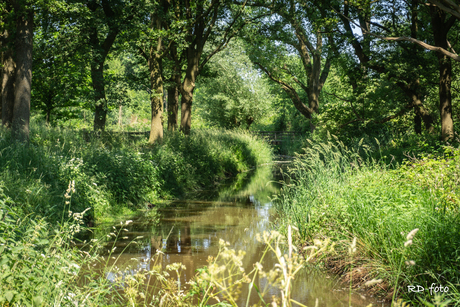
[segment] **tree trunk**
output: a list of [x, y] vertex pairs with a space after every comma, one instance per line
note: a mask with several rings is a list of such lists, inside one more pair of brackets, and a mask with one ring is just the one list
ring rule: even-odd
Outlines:
[[185, 134], [189, 136], [191, 128], [191, 116], [192, 110], [193, 94], [195, 86], [195, 80], [192, 80], [192, 77], [186, 77], [182, 86], [181, 95], [182, 93], [181, 102], [181, 123], [180, 130]]
[[[432, 133], [434, 130], [433, 124], [434, 120], [432, 116], [429, 112], [429, 111], [425, 109], [423, 105], [415, 105], [415, 107], [414, 109], [416, 114], [423, 122], [425, 126], [425, 130], [429, 133]], [[421, 132], [422, 131], [418, 132], [416, 132], [420, 134]]]
[[46, 124], [47, 126], [50, 125], [51, 111], [51, 109], [47, 109], [46, 112], [46, 116], [45, 121], [46, 119]]
[[[417, 134], [421, 134], [422, 132], [422, 122], [420, 114], [419, 114], [415, 111], [414, 120], [414, 130], [416, 133]], [[415, 110], [415, 107], [414, 109]]]
[[103, 76], [103, 69], [102, 71], [103, 64], [99, 63], [92, 63], [91, 68], [91, 74], [93, 90], [94, 90], [95, 108], [94, 129], [95, 131], [99, 130], [104, 131], [105, 129], [107, 113], [107, 107], [108, 109], [105, 92], [105, 88]]
[[177, 130], [178, 109], [179, 101], [179, 91], [177, 86], [175, 83], [175, 85], [169, 88], [168, 89], [168, 131], [173, 131], [173, 132]]
[[13, 51], [11, 38], [8, 31], [6, 30], [3, 35], [3, 40], [2, 45], [4, 49], [2, 56], [2, 62], [3, 66], [2, 73], [2, 88], [1, 92], [2, 116], [2, 124], [6, 127], [11, 127], [13, 118], [14, 96], [14, 90], [15, 74], [16, 68], [15, 61], [13, 55]]
[[452, 73], [451, 58], [444, 55], [438, 54], [440, 76], [439, 83], [440, 111], [441, 121], [442, 139], [445, 141], [454, 138], [453, 122], [452, 113], [451, 88], [451, 75]]
[[[420, 129], [416, 128], [416, 133], [421, 134], [421, 125], [421, 121], [420, 124], [418, 122], [419, 120], [423, 121], [423, 122], [425, 126], [425, 130], [430, 133], [432, 133], [434, 129], [433, 124], [434, 120], [432, 116], [429, 111], [425, 108], [422, 102], [420, 97], [421, 95], [418, 91], [414, 91], [411, 95], [412, 104], [414, 107], [415, 116], [416, 116], [414, 124], [416, 126], [420, 125]], [[418, 117], [419, 119], [416, 118]]]
[[181, 94], [181, 123], [180, 130], [186, 135], [190, 135], [191, 125], [191, 115], [192, 111], [193, 95], [196, 84], [195, 84], [197, 76], [199, 75], [200, 65], [200, 59], [203, 51], [204, 43], [202, 40], [202, 37], [197, 37], [198, 44], [194, 46], [192, 45], [187, 48], [187, 66], [184, 80], [180, 88]]
[[[14, 90], [14, 100], [12, 126], [12, 137], [21, 141], [28, 141], [29, 137], [30, 104], [31, 100], [32, 65], [33, 39], [33, 9], [27, 9], [17, 16], [17, 26], [15, 47], [16, 49], [16, 74]], [[15, 8], [18, 13], [27, 6], [26, 1], [18, 1]]]
[[[451, 58], [441, 53], [437, 53], [439, 65], [439, 96], [440, 102], [439, 107], [441, 122], [442, 139], [445, 141], [453, 138], [454, 134], [452, 112], [451, 89], [452, 69]], [[434, 39], [436, 46], [443, 48], [447, 50], [448, 48], [447, 36], [450, 29], [456, 20], [456, 18], [452, 16], [448, 20], [446, 14], [446, 13], [435, 7], [431, 8], [432, 24]]]
[[102, 42], [100, 41], [101, 33], [100, 34], [97, 27], [93, 22], [89, 29], [89, 44], [92, 50], [91, 71], [92, 86], [94, 91], [95, 106], [94, 129], [104, 131], [105, 129], [107, 113], [107, 102], [105, 92], [104, 75], [103, 77], [104, 68], [104, 64], [110, 50], [119, 32], [120, 16], [111, 6], [112, 2], [102, 0], [99, 5], [99, 1], [88, 1], [86, 4], [87, 8], [96, 16], [99, 9], [102, 5], [102, 11], [106, 20], [104, 22], [108, 29], [108, 33]]
[[[434, 129], [433, 124], [434, 120], [432, 116], [429, 111], [425, 109], [422, 100], [422, 96], [420, 89], [420, 79], [417, 73], [415, 78], [408, 84], [404, 82], [398, 83], [410, 100], [414, 110], [414, 129], [417, 134], [422, 134], [422, 120], [428, 133], [432, 133]], [[411, 0], [410, 5], [409, 3], [411, 14], [411, 38], [418, 39], [419, 24], [419, 20], [418, 16], [419, 12], [419, 0]], [[411, 52], [412, 56], [417, 60], [419, 52], [419, 47], [413, 43], [411, 47]]]
[[149, 62], [149, 67], [151, 83], [151, 126], [149, 139], [149, 143], [152, 144], [157, 142], [161, 142], [163, 138], [163, 80], [161, 66], [161, 58], [156, 49], [157, 46], [152, 46], [150, 51]]
[[249, 130], [251, 125], [254, 121], [254, 118], [251, 116], [250, 116], [246, 118], [246, 122], [247, 126], [246, 129]]
[[421, 122], [423, 121], [426, 130], [430, 133], [432, 133], [434, 129], [433, 124], [434, 120], [432, 116], [429, 111], [425, 108], [421, 98], [422, 94], [420, 93], [419, 86], [419, 79], [416, 79], [412, 84], [408, 84], [401, 82], [396, 83], [403, 91], [410, 100], [410, 106], [414, 108], [414, 126], [416, 134], [421, 134]]

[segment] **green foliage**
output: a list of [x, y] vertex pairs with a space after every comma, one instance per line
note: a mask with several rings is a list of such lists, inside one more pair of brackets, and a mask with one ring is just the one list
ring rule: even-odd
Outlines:
[[104, 184], [107, 189], [111, 191], [113, 196], [118, 203], [123, 203], [130, 202], [136, 204], [140, 203], [146, 199], [155, 199], [159, 190], [160, 184], [157, 164], [154, 157], [149, 155], [149, 153], [134, 152], [128, 149], [119, 150], [115, 149], [109, 150], [105, 148], [95, 148], [84, 155], [81, 164], [87, 174], [93, 178], [95, 182]]
[[272, 153], [268, 145], [264, 142], [247, 133], [213, 130], [193, 131], [190, 136], [186, 137], [179, 133], [168, 136], [162, 145], [148, 147], [145, 140], [132, 139], [121, 133], [105, 133], [97, 137], [91, 137], [85, 142], [84, 133], [62, 129], [37, 126], [32, 130], [29, 146], [11, 141], [7, 129], [0, 130], [0, 182], [3, 182], [5, 193], [11, 197], [11, 204], [16, 203], [19, 210], [25, 214], [33, 213], [42, 216], [46, 216], [51, 220], [59, 220], [62, 210], [62, 191], [66, 189], [68, 182], [74, 181], [76, 190], [71, 205], [71, 210], [79, 212], [91, 207], [90, 216], [100, 218], [110, 213], [122, 212], [124, 208], [136, 209], [143, 208], [146, 201], [154, 201], [162, 197], [177, 197], [198, 189], [208, 189], [227, 177], [271, 161]]
[[[349, 242], [352, 237], [357, 237], [362, 268], [369, 271], [370, 278], [382, 278], [390, 289], [408, 285], [418, 284], [427, 288], [431, 283], [454, 284], [460, 283], [460, 276], [456, 270], [460, 238], [458, 193], [459, 189], [458, 171], [460, 166], [460, 150], [449, 148], [444, 159], [426, 158], [407, 162], [400, 168], [392, 170], [386, 165], [363, 159], [360, 146], [353, 150], [336, 141], [313, 143], [295, 160], [293, 169], [288, 175], [291, 179], [290, 184], [283, 187], [284, 194], [277, 200], [277, 207], [283, 216], [282, 223], [294, 223], [299, 229], [304, 241], [311, 242], [317, 238], [330, 237], [338, 243], [339, 248], [344, 240]], [[416, 228], [420, 229], [410, 248], [404, 246], [408, 232]], [[405, 291], [398, 291], [398, 295], [414, 299]], [[415, 261], [415, 265], [404, 265], [400, 268], [402, 261]]]
[[40, 18], [36, 21], [37, 28], [34, 35], [33, 87], [32, 96], [32, 108], [40, 111], [46, 118], [48, 122], [54, 124], [59, 120], [67, 120], [78, 116], [85, 104], [85, 98], [88, 99], [90, 94], [88, 68], [85, 64], [84, 53], [85, 48], [76, 45], [76, 41], [68, 38], [78, 35], [78, 28], [64, 17], [62, 13], [49, 8], [38, 11]]
[[272, 106], [272, 97], [269, 92], [269, 87], [266, 79], [260, 76], [243, 48], [243, 44], [237, 41], [232, 43], [231, 45], [211, 59], [208, 67], [210, 76], [201, 78], [197, 86], [195, 99], [202, 117], [206, 121], [212, 126], [229, 129], [234, 128], [244, 128], [248, 129], [254, 123], [263, 120], [268, 114]]
[[[74, 235], [80, 231], [82, 222], [82, 217], [84, 213], [70, 214], [71, 218], [59, 227], [52, 226], [42, 218], [21, 214], [17, 207], [11, 207], [9, 197], [5, 195], [3, 188], [0, 185], [0, 302], [2, 306], [61, 306], [71, 305], [87, 296], [84, 288], [78, 287], [77, 282], [81, 266], [95, 260], [95, 257], [71, 247], [70, 242]], [[94, 306], [98, 304], [99, 299], [95, 297], [93, 302]], [[99, 290], [104, 290], [104, 286], [99, 284]]]
[[160, 169], [161, 177], [164, 182], [164, 191], [176, 195], [181, 195], [189, 189], [208, 189], [223, 179], [268, 162], [272, 160], [272, 152], [270, 148], [265, 142], [246, 132], [240, 131], [212, 130], [192, 130], [190, 136], [186, 136], [176, 133], [166, 137], [162, 146], [154, 148], [155, 153], [159, 158], [158, 164]]

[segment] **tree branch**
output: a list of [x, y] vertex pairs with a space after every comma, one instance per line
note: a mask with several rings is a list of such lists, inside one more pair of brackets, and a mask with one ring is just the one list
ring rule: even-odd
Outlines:
[[[392, 41], [405, 41], [413, 43], [418, 45], [426, 49], [431, 51], [435, 51], [447, 56], [455, 60], [456, 61], [460, 62], [460, 56], [445, 49], [441, 47], [433, 46], [421, 41], [414, 38], [401, 36], [402, 37], [385, 37], [368, 31], [356, 23], [347, 16], [339, 12], [334, 8], [333, 9], [334, 11], [342, 16], [341, 19], [345, 19], [351, 22], [362, 30], [363, 34], [368, 34], [383, 40]], [[360, 57], [359, 55], [358, 53], [358, 57]], [[348, 28], [347, 31], [348, 33]]]
[[353, 113], [354, 113], [358, 120], [363, 121], [364, 119], [360, 117], [353, 104], [352, 100], [346, 99], [337, 95], [333, 93], [329, 93], [325, 91], [324, 92], [325, 94], [336, 97], [338, 99], [347, 102], [349, 102], [351, 106]]
[[230, 34], [229, 34], [236, 20], [239, 15], [235, 18], [231, 24], [226, 30], [222, 39], [222, 42], [201, 62], [199, 69], [200, 70], [204, 67], [211, 58], [212, 56], [226, 48], [226, 47], [230, 41], [238, 32], [242, 30], [243, 27], [252, 22], [263, 17], [270, 15], [270, 13], [264, 13], [253, 18], [249, 19], [244, 22], [235, 30]]
[[145, 52], [143, 48], [139, 46], [138, 49], [141, 56], [147, 61], [149, 60], [149, 58], [147, 54]]
[[389, 41], [406, 41], [414, 43], [426, 49], [431, 51], [435, 51], [447, 56], [455, 60], [456, 61], [460, 62], [460, 57], [456, 54], [444, 49], [445, 48], [430, 45], [422, 41], [413, 38], [407, 37], [383, 37], [373, 34], [371, 34], [379, 38]]
[[285, 82], [281, 80], [276, 78], [262, 65], [258, 62], [254, 62], [254, 64], [258, 65], [263, 72], [272, 80], [277, 83], [281, 85], [283, 89], [290, 97], [294, 105], [299, 112], [307, 118], [311, 118], [312, 113], [313, 115], [314, 111], [313, 109], [306, 106], [301, 100], [296, 91], [292, 86]]
[[406, 105], [405, 107], [395, 114], [390, 116], [388, 116], [380, 120], [375, 120], [372, 122], [382, 124], [400, 116], [406, 113], [412, 109], [414, 107], [410, 105]]
[[458, 19], [460, 19], [460, 9], [459, 5], [450, 0], [427, 0], [430, 2], [435, 5], [440, 9], [454, 16]]

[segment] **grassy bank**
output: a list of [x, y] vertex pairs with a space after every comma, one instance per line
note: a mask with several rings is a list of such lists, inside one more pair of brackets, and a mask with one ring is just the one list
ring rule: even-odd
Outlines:
[[[0, 130], [0, 183], [5, 195], [4, 204], [24, 215], [31, 214], [46, 216], [49, 221], [60, 220], [62, 213], [67, 211], [80, 212], [90, 207], [86, 216], [98, 219], [111, 214], [124, 213], [145, 207], [147, 201], [154, 202], [158, 200], [182, 197], [185, 193], [206, 188], [211, 189], [221, 181], [238, 173], [271, 161], [272, 151], [264, 142], [242, 132], [215, 130], [192, 131], [191, 135], [186, 137], [178, 133], [166, 136], [162, 145], [149, 146], [144, 138], [131, 139], [121, 134], [106, 135], [85, 140], [78, 131], [56, 129], [40, 126], [31, 131], [31, 142], [27, 145], [11, 141], [6, 130]], [[70, 181], [75, 183], [75, 191], [71, 203], [66, 206], [63, 196]]]
[[[108, 258], [99, 258], [97, 250], [102, 247], [105, 240], [91, 240], [84, 252], [72, 246], [72, 241], [78, 233], [94, 220], [122, 214], [130, 214], [146, 207], [146, 203], [181, 197], [187, 193], [204, 189], [211, 189], [227, 178], [271, 161], [272, 151], [265, 142], [243, 132], [215, 130], [192, 131], [191, 135], [186, 137], [179, 133], [166, 136], [162, 144], [151, 146], [144, 139], [131, 139], [121, 134], [108, 134], [87, 139], [78, 131], [54, 129], [34, 126], [29, 145], [12, 142], [5, 130], [0, 131], [0, 306], [96, 306], [157, 305], [158, 301], [138, 301], [149, 291], [143, 283], [148, 276], [156, 275], [167, 277], [168, 270], [144, 272], [115, 281], [109, 281], [105, 275], [117, 269], [112, 265], [108, 265]], [[187, 306], [192, 298], [175, 292], [175, 283], [164, 279], [164, 283], [159, 282], [158, 289], [164, 289], [164, 297], [176, 306]], [[113, 241], [123, 234], [123, 228], [130, 222], [125, 222], [115, 231], [109, 235]], [[91, 268], [94, 262], [106, 263], [103, 271], [94, 272]], [[206, 292], [208, 283], [203, 285]]]
[[[428, 290], [432, 284], [448, 286], [449, 290], [442, 299], [452, 299], [458, 305], [460, 301], [460, 274], [458, 270], [460, 243], [460, 218], [459, 214], [460, 178], [460, 150], [446, 147], [442, 156], [408, 160], [401, 165], [389, 165], [361, 158], [367, 147], [351, 150], [335, 140], [321, 143], [311, 143], [304, 154], [298, 156], [290, 173], [291, 182], [283, 188], [284, 192], [277, 202], [277, 207], [283, 217], [281, 221], [285, 225], [292, 223], [298, 227], [301, 235], [299, 245], [310, 245], [317, 239], [331, 238], [336, 244], [335, 251], [327, 254], [324, 263], [334, 271], [343, 274], [345, 280], [351, 282], [352, 288], [366, 288], [392, 299], [399, 297], [410, 300], [417, 305], [435, 298]], [[408, 293], [408, 285], [422, 285], [426, 290], [419, 293]], [[363, 284], [373, 279], [381, 281], [368, 287]], [[408, 234], [415, 229], [419, 229], [415, 236]], [[349, 247], [355, 237], [355, 246]]]

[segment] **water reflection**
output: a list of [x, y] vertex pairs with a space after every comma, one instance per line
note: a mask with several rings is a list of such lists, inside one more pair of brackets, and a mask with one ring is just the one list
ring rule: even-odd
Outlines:
[[[163, 254], [159, 260], [162, 268], [174, 263], [181, 263], [186, 265], [180, 277], [176, 277], [182, 286], [186, 286], [198, 269], [208, 264], [207, 260], [209, 256], [215, 256], [219, 249], [219, 238], [231, 243], [229, 248], [246, 251], [243, 265], [247, 273], [251, 271], [254, 263], [259, 262], [265, 247], [256, 240], [256, 234], [271, 230], [273, 219], [275, 213], [267, 196], [277, 190], [274, 184], [265, 184], [270, 180], [266, 178], [258, 183], [248, 182], [238, 191], [231, 187], [220, 194], [217, 201], [177, 201], [164, 208], [158, 208], [159, 222], [155, 223], [149, 217], [140, 216], [134, 219], [123, 235], [128, 237], [117, 242], [118, 250], [126, 249], [121, 255], [114, 255], [117, 260], [117, 266], [127, 268], [122, 270], [123, 275], [133, 274], [140, 269], [150, 270], [154, 264], [151, 259], [156, 250], [162, 250]], [[343, 291], [334, 279], [315, 270], [304, 269], [295, 280], [293, 287], [293, 299], [309, 306], [314, 306], [317, 299], [319, 306], [348, 306], [348, 291]], [[352, 306], [366, 306], [372, 302], [376, 306], [381, 306], [377, 302], [358, 295], [352, 295]], [[264, 258], [263, 265], [266, 271], [275, 266], [275, 258], [269, 255]], [[238, 306], [245, 306], [248, 289], [244, 286]], [[261, 290], [266, 286], [267, 280], [261, 278], [255, 280]], [[257, 303], [260, 299], [253, 290], [250, 300], [251, 304]], [[270, 289], [265, 299], [270, 302], [270, 296], [279, 294], [276, 289]], [[114, 273], [107, 273], [107, 278], [111, 280], [115, 278]], [[134, 238], [140, 244], [134, 245], [128, 245]], [[113, 258], [109, 263], [109, 267], [114, 262]]]

